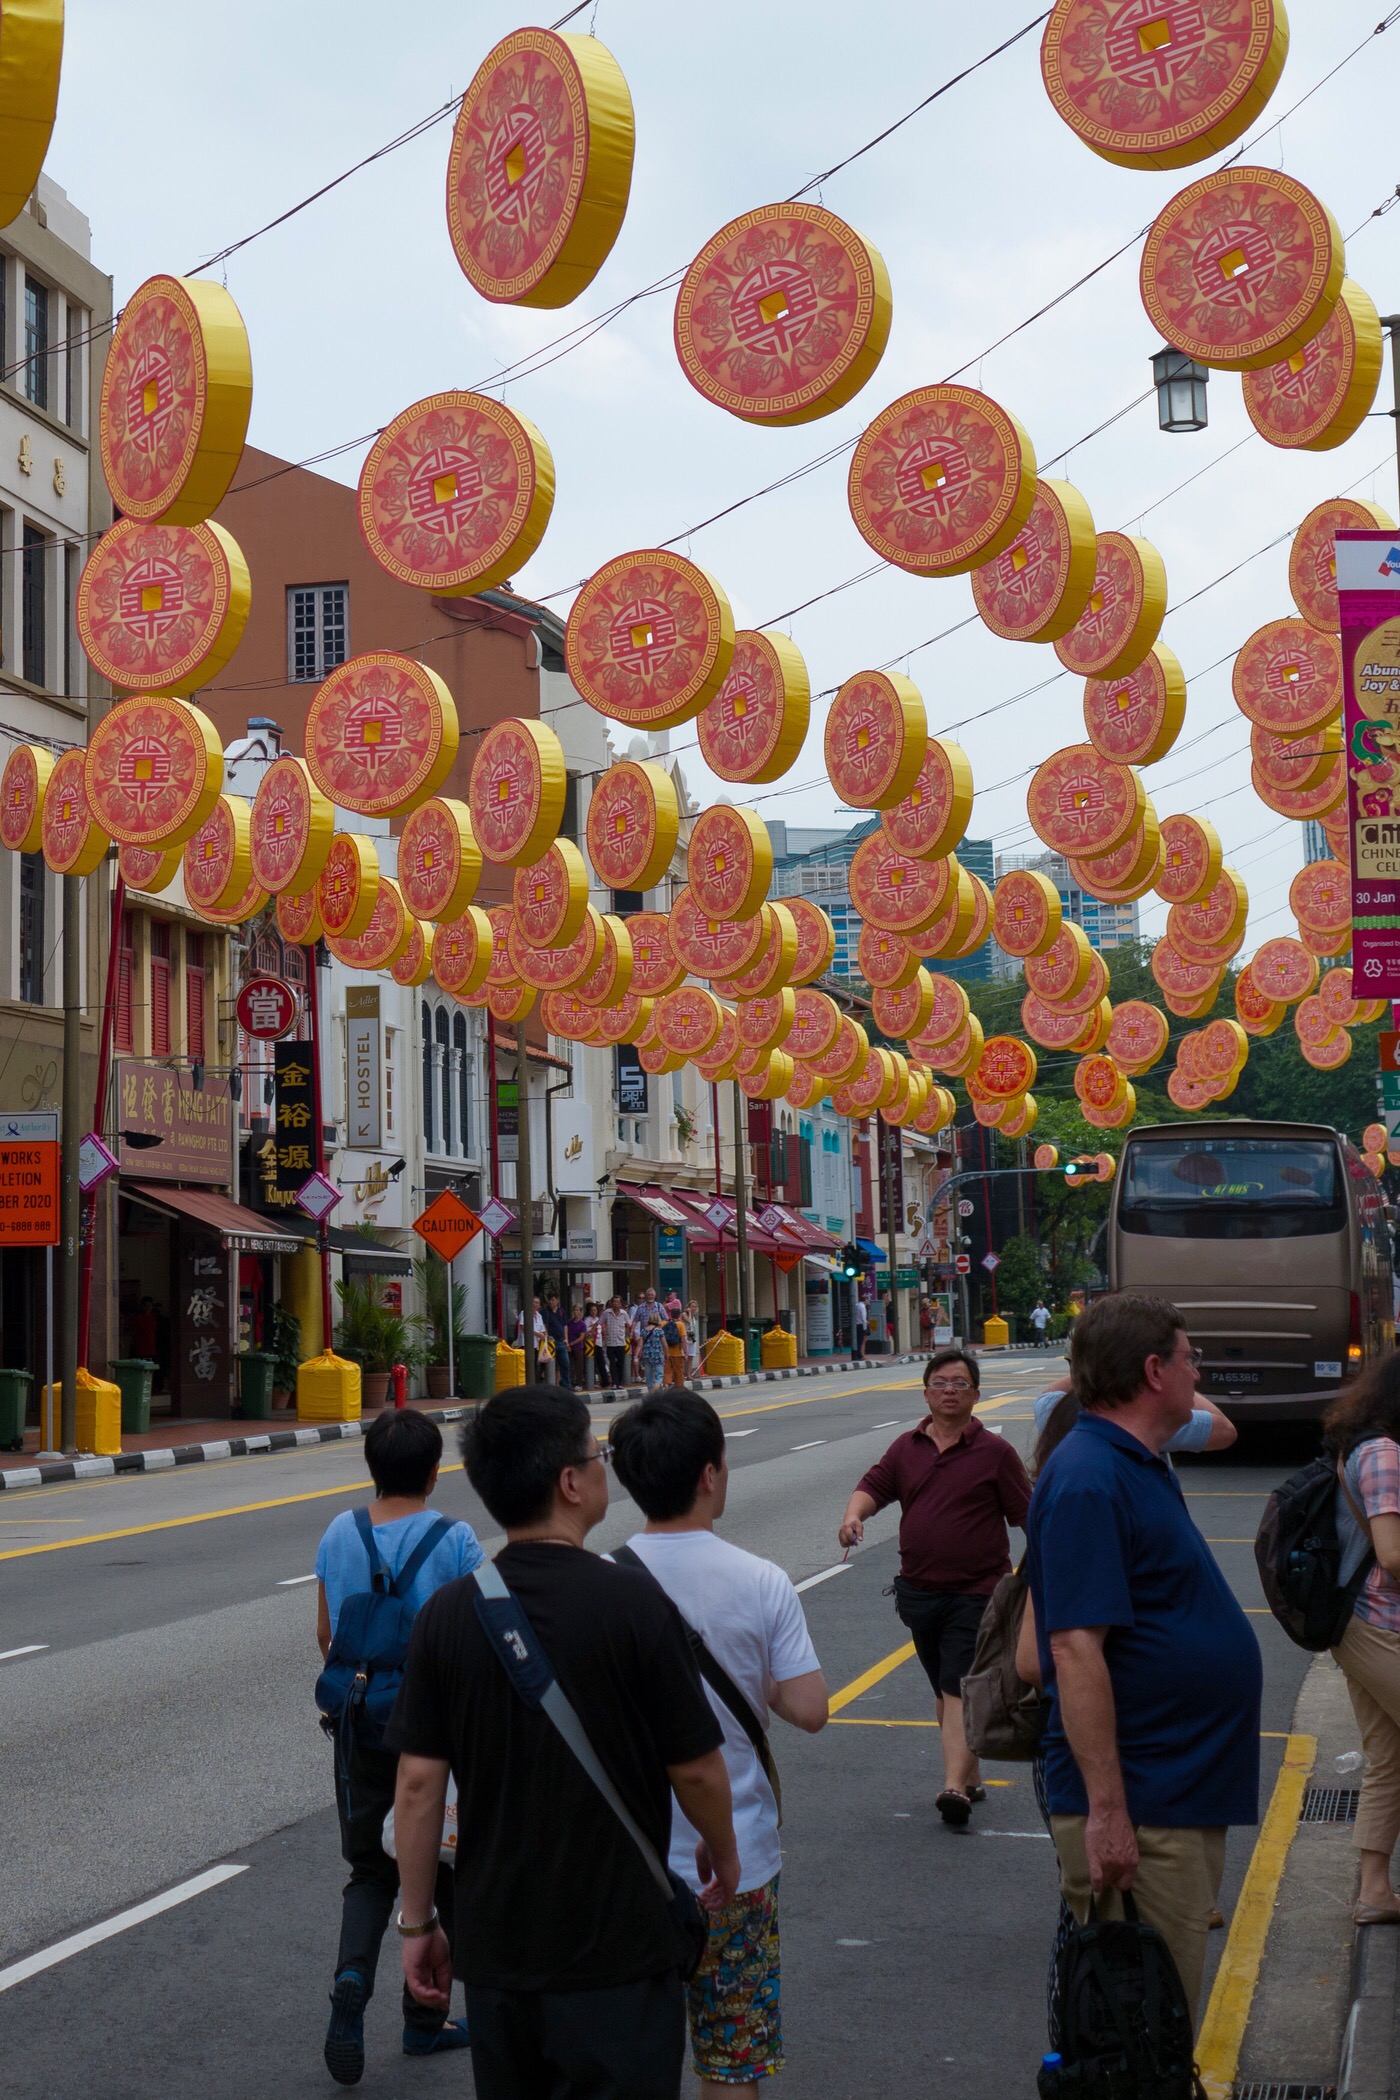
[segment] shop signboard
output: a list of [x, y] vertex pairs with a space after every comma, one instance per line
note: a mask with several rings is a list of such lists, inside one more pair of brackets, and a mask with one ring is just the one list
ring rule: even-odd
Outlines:
[[382, 1142], [381, 1115], [382, 1082], [380, 990], [378, 985], [348, 987], [346, 993], [347, 1097], [347, 1145], [350, 1150], [379, 1151]]
[[618, 1114], [626, 1116], [645, 1116], [648, 1112], [648, 1075], [641, 1064], [636, 1048], [629, 1044], [616, 1045], [616, 1085]]
[[684, 1236], [681, 1228], [658, 1223], [657, 1229], [658, 1294], [664, 1298], [672, 1291], [682, 1294], [684, 1285]]
[[497, 1134], [498, 1158], [503, 1163], [516, 1163], [519, 1157], [519, 1091], [517, 1082], [498, 1081], [496, 1090], [497, 1100]]
[[248, 1037], [260, 1040], [274, 1040], [285, 1036], [296, 1022], [297, 1002], [292, 987], [279, 978], [261, 974], [246, 981], [237, 994], [235, 1012], [240, 1027]]
[[118, 1155], [121, 1172], [146, 1181], [196, 1182], [228, 1187], [231, 1173], [231, 1103], [227, 1077], [204, 1072], [202, 1086], [196, 1086], [193, 1070], [144, 1060], [120, 1060], [117, 1072]]
[[317, 1164], [314, 1124], [313, 1070], [308, 1044], [282, 1040], [274, 1044], [274, 1100], [275, 1186], [277, 1193], [295, 1200]]

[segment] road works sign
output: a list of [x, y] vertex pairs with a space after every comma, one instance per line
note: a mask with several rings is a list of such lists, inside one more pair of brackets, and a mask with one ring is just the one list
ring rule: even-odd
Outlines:
[[55, 1142], [0, 1142], [0, 1244], [12, 1246], [53, 1246], [59, 1243], [59, 1145]]
[[451, 1261], [483, 1228], [481, 1218], [450, 1190], [444, 1190], [413, 1223], [413, 1230], [447, 1261]]

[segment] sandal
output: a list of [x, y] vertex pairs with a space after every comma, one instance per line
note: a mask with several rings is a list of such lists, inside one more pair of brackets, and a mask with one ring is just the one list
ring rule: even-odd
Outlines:
[[1354, 1921], [1356, 1925], [1400, 1924], [1400, 1899], [1393, 1899], [1389, 1906], [1358, 1902], [1354, 1912]]
[[986, 1786], [980, 1783], [969, 1786], [966, 1790], [967, 1799], [976, 1806], [986, 1801]]
[[935, 1797], [935, 1805], [943, 1820], [950, 1828], [961, 1829], [969, 1823], [973, 1805], [967, 1793], [955, 1788], [946, 1788]]

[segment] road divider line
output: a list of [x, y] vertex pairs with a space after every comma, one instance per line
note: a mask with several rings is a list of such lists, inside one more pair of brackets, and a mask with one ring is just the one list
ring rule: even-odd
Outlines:
[[316, 1580], [315, 1572], [293, 1578], [287, 1578], [280, 1581], [276, 1586], [283, 1587], [301, 1586]]
[[803, 1443], [791, 1448], [794, 1453], [820, 1447], [827, 1443], [828, 1439], [819, 1439]]
[[210, 1869], [150, 1899], [0, 1970], [0, 1993], [10, 1989], [56, 1965], [248, 1871], [244, 1864], [224, 1864]]
[[829, 1705], [830, 1714], [835, 1715], [914, 1656], [916, 1651], [912, 1641], [897, 1649], [864, 1672], [831, 1697]]
[[29, 1655], [47, 1651], [50, 1644], [28, 1644], [5, 1651], [0, 1651], [0, 1662], [16, 1659]]
[[1042, 1831], [1005, 1831], [981, 1827], [974, 1834], [986, 1838], [997, 1838], [1020, 1839], [1047, 1842], [1051, 1842], [1050, 1832]]
[[809, 1577], [795, 1585], [795, 1592], [800, 1594], [832, 1578], [851, 1571], [852, 1564], [843, 1561]]
[[1299, 1819], [1305, 1788], [1316, 1758], [1317, 1740], [1312, 1735], [1289, 1734], [1269, 1805], [1247, 1869], [1199, 2035], [1197, 2064], [1208, 2100], [1228, 2100], [1234, 2089], [1241, 2049], [1282, 1877]]

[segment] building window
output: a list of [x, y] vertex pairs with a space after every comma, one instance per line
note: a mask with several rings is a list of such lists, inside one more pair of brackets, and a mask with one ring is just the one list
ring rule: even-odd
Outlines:
[[150, 929], [151, 952], [150, 971], [151, 995], [151, 1055], [155, 1058], [169, 1057], [171, 1050], [170, 968], [170, 926], [168, 922], [152, 921]]
[[75, 614], [76, 591], [81, 565], [78, 546], [66, 542], [63, 549], [64, 573], [63, 682], [64, 695], [71, 700], [81, 697], [77, 689], [77, 664]]
[[187, 1055], [192, 1060], [205, 1062], [205, 1003], [206, 981], [204, 935], [195, 933], [186, 933], [186, 1003]]
[[439, 1054], [437, 1061], [440, 1073], [442, 1117], [441, 1136], [441, 1151], [446, 1154], [452, 1152], [452, 1086], [449, 1017], [444, 1007], [438, 1007], [435, 1019], [436, 1042]]
[[45, 887], [46, 865], [42, 853], [22, 855], [20, 867], [19, 947], [19, 974], [18, 997], [23, 1002], [42, 1006], [44, 989]]
[[78, 429], [81, 417], [81, 354], [86, 332], [85, 317], [81, 311], [70, 304], [67, 309], [67, 328], [64, 364], [64, 420], [71, 428]]
[[46, 535], [35, 526], [25, 523], [23, 530], [22, 578], [22, 636], [23, 676], [31, 683], [42, 686], [46, 681]]
[[434, 1102], [433, 1079], [432, 1017], [429, 1005], [425, 1000], [421, 1005], [423, 1122], [425, 1149], [431, 1153], [434, 1149]]
[[348, 584], [294, 587], [288, 589], [288, 677], [295, 682], [319, 681], [348, 658]]
[[459, 1126], [459, 1152], [465, 1158], [472, 1155], [471, 1103], [471, 1067], [468, 1055], [468, 1035], [465, 1014], [459, 1010], [453, 1017], [453, 1031], [454, 1051], [458, 1066]]
[[583, 836], [580, 827], [580, 775], [569, 771], [566, 775], [564, 806], [559, 828], [559, 835], [581, 844]]
[[47, 409], [49, 404], [49, 293], [47, 288], [26, 275], [24, 306], [24, 352], [23, 391], [27, 398], [38, 407]]
[[117, 968], [117, 994], [115, 1020], [116, 1050], [130, 1054], [134, 1049], [133, 1008], [134, 976], [134, 932], [131, 912], [124, 912], [120, 923]]
[[395, 1127], [395, 1099], [396, 1095], [394, 1054], [396, 1041], [399, 1031], [392, 1027], [386, 1027], [384, 1033], [384, 1124], [386, 1143], [391, 1143]]

